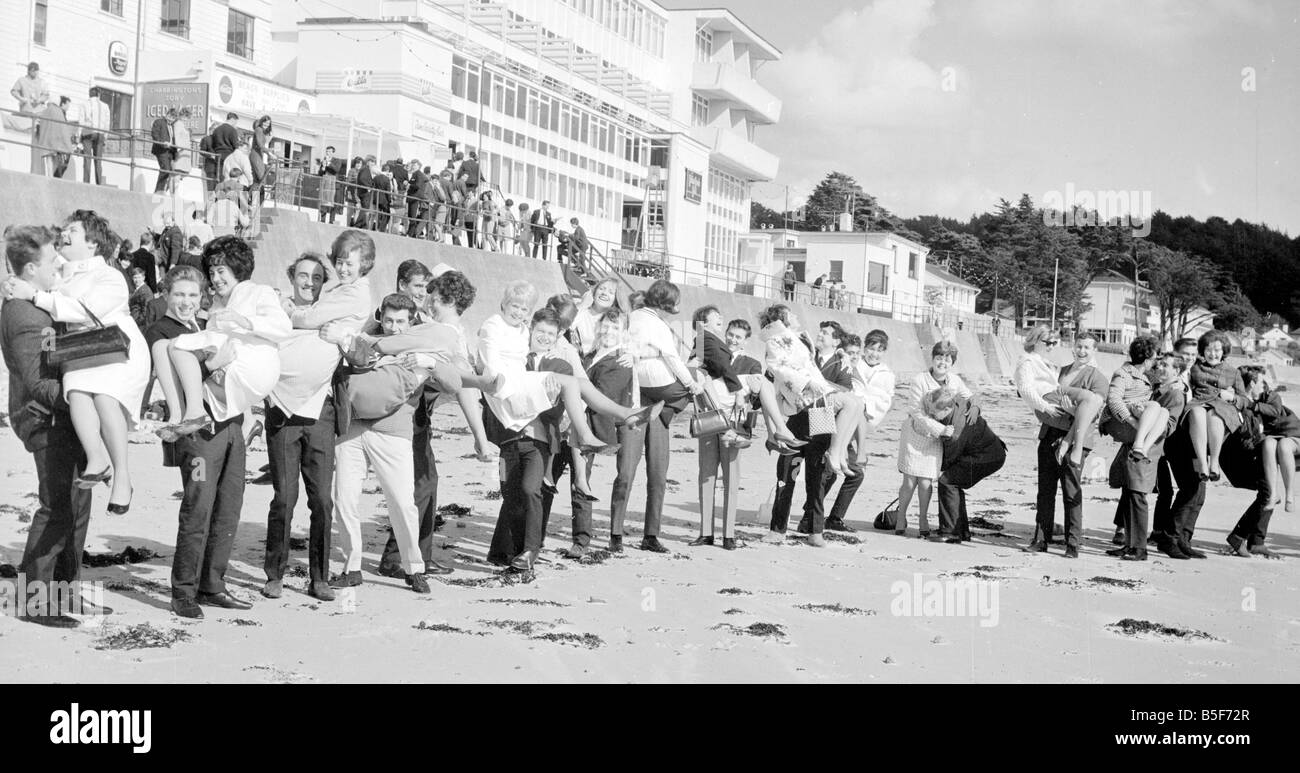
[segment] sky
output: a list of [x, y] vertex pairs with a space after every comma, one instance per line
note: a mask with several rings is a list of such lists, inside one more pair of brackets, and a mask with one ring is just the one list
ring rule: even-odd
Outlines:
[[783, 52], [781, 61], [764, 64], [757, 78], [784, 102], [780, 124], [759, 129], [757, 142], [782, 158], [777, 183], [754, 185], [753, 199], [782, 210], [787, 191], [793, 207], [831, 170], [850, 174], [887, 209], [903, 217], [936, 214], [963, 219], [1027, 192], [1036, 202], [1090, 195], [1112, 201], [1124, 190], [1136, 215], [1148, 208], [1203, 219], [1212, 215], [1260, 222], [1300, 237], [1300, 0], [799, 0], [658, 0], [664, 8], [725, 7]]

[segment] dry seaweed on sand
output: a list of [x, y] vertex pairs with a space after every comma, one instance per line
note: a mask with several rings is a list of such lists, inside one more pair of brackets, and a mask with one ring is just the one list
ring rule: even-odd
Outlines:
[[448, 633], [477, 636], [485, 636], [490, 635], [486, 632], [478, 632], [460, 628], [446, 623], [439, 622], [421, 621], [418, 625], [414, 626], [415, 629], [440, 633]]
[[830, 604], [824, 604], [804, 603], [806, 604], [795, 605], [797, 609], [813, 612], [824, 613], [828, 613], [853, 616], [873, 616], [879, 614], [874, 610], [857, 608], [844, 606], [838, 603]]
[[471, 508], [457, 503], [452, 503], [441, 506], [437, 508], [437, 513], [441, 515], [460, 516], [471, 514]]
[[721, 595], [730, 595], [734, 596], [745, 595], [752, 595], [751, 592], [740, 588], [732, 587], [721, 589], [716, 592]]
[[785, 638], [786, 635], [784, 629], [781, 625], [763, 622], [756, 622], [746, 626], [738, 626], [727, 623], [723, 623], [713, 626], [712, 630], [726, 629], [738, 635], [746, 635], [763, 638]]
[[495, 489], [485, 492], [484, 497], [488, 500], [499, 500], [503, 497], [499, 489]]
[[531, 637], [553, 630], [560, 623], [543, 621], [524, 621], [500, 619], [496, 620], [479, 620], [478, 622], [486, 627], [504, 630]]
[[824, 531], [822, 535], [824, 539], [830, 542], [840, 542], [853, 545], [861, 544], [862, 540], [858, 537], [853, 535], [834, 531]]
[[546, 641], [554, 643], [574, 645], [588, 649], [596, 649], [604, 645], [603, 640], [591, 633], [549, 632], [534, 636], [529, 636], [530, 640], [541, 641]]
[[570, 605], [564, 603], [548, 600], [528, 598], [515, 599], [501, 598], [475, 600], [475, 603], [499, 604], [512, 606], [519, 605], [541, 607], [553, 607], [562, 608]]
[[156, 580], [148, 579], [128, 579], [124, 580], [108, 580], [104, 582], [104, 588], [109, 591], [120, 592], [144, 592], [170, 596], [171, 591], [170, 586]]
[[94, 645], [97, 650], [129, 650], [149, 648], [169, 648], [179, 642], [188, 641], [191, 637], [188, 632], [175, 628], [167, 629], [157, 628], [148, 623], [142, 623], [121, 629], [117, 629], [107, 633]]
[[140, 563], [162, 556], [147, 548], [137, 548], [129, 546], [117, 554], [92, 554], [88, 552], [83, 552], [82, 565], [89, 568], [100, 568], [119, 565]]
[[1187, 641], [1199, 640], [1218, 641], [1223, 641], [1205, 632], [1192, 629], [1179, 628], [1149, 621], [1130, 618], [1125, 618], [1115, 623], [1107, 624], [1107, 628], [1121, 635], [1130, 636], [1150, 636]]
[[300, 551], [308, 549], [309, 545], [309, 541], [308, 538], [298, 537], [291, 537], [289, 546], [292, 551]]
[[1094, 576], [1086, 581], [1092, 585], [1118, 588], [1130, 590], [1135, 590], [1140, 588], [1145, 584], [1142, 580], [1132, 579], [1120, 579], [1101, 576]]
[[259, 627], [262, 625], [260, 622], [246, 618], [231, 618], [224, 621], [229, 624], [244, 627]]
[[978, 515], [969, 519], [968, 525], [972, 528], [976, 528], [1000, 531], [1005, 528], [1005, 524], [988, 520], [987, 518]]
[[738, 608], [729, 608], [722, 613], [725, 615], [729, 615], [744, 614], [744, 611]]
[[18, 577], [18, 570], [13, 564], [0, 564], [0, 578], [7, 579], [14, 579]]

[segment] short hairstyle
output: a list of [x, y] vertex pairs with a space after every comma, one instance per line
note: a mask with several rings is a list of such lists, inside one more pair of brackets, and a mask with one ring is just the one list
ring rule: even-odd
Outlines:
[[530, 308], [536, 305], [539, 293], [535, 286], [524, 280], [515, 280], [507, 284], [503, 293], [501, 304], [502, 308], [511, 302], [520, 301]]
[[714, 313], [718, 313], [721, 317], [721, 311], [714, 305], [706, 305], [695, 310], [692, 316], [692, 324], [697, 325], [706, 322], [709, 316]]
[[958, 396], [957, 392], [945, 386], [926, 393], [922, 399], [922, 409], [928, 416], [933, 416], [940, 412], [948, 410], [955, 406]]
[[557, 314], [561, 323], [561, 330], [567, 330], [571, 325], [577, 311], [577, 307], [571, 295], [567, 293], [562, 293], [549, 297], [545, 306], [554, 310]]
[[20, 275], [27, 265], [39, 261], [44, 246], [54, 244], [57, 234], [55, 230], [46, 226], [30, 225], [13, 228], [6, 236], [6, 259], [11, 272], [16, 276]]
[[330, 263], [336, 266], [342, 260], [355, 250], [360, 250], [360, 274], [363, 278], [373, 269], [375, 261], [375, 245], [373, 239], [363, 231], [349, 228], [338, 235], [330, 248], [329, 259]]
[[549, 200], [545, 200], [541, 203], [543, 207], [549, 206], [551, 202]]
[[525, 202], [521, 202], [519, 205], [519, 209], [522, 213], [530, 210], [529, 204]]
[[633, 291], [628, 297], [629, 309], [633, 311], [644, 307], [645, 291]]
[[958, 349], [955, 343], [951, 341], [944, 340], [937, 343], [931, 348], [931, 358], [935, 358], [941, 356], [949, 356], [955, 364], [958, 357]]
[[170, 293], [175, 284], [182, 281], [190, 281], [196, 283], [202, 291], [206, 284], [206, 280], [201, 270], [189, 265], [178, 265], [169, 270], [160, 283], [159, 288], [165, 294]]
[[1143, 364], [1152, 358], [1159, 350], [1159, 344], [1153, 336], [1141, 336], [1136, 338], [1130, 343], [1129, 350], [1129, 359], [1134, 364]]
[[667, 280], [660, 279], [655, 281], [645, 292], [644, 301], [645, 307], [659, 310], [669, 314], [676, 314], [680, 300], [680, 290], [676, 285]]
[[140, 243], [141, 247], [152, 245], [154, 240], [153, 235], [150, 231], [146, 231], [141, 234]]
[[146, 273], [144, 266], [135, 266], [130, 269], [132, 276], [138, 274], [142, 277], [144, 277]]
[[854, 333], [848, 333], [846, 332], [841, 340], [841, 348], [848, 349], [848, 348], [859, 347], [862, 345], [862, 340], [860, 336]]
[[187, 249], [200, 248], [201, 250], [202, 244], [202, 240], [197, 236], [191, 236], [189, 238], [187, 244]]
[[402, 293], [393, 293], [386, 296], [382, 301], [380, 307], [381, 315], [384, 310], [400, 311], [405, 310], [413, 318], [417, 309], [414, 300]]
[[430, 297], [436, 297], [442, 302], [454, 304], [458, 314], [462, 314], [474, 303], [476, 296], [476, 289], [465, 274], [455, 270], [445, 272], [430, 281], [428, 287]]
[[214, 239], [205, 246], [202, 256], [203, 272], [210, 277], [212, 269], [217, 266], [226, 266], [238, 282], [246, 281], [251, 278], [255, 265], [254, 253], [250, 245], [242, 238], [232, 235], [224, 235]]
[[1084, 330], [1076, 333], [1074, 339], [1076, 343], [1083, 340], [1090, 340], [1094, 342], [1094, 344], [1098, 343], [1099, 339], [1097, 334], [1088, 330]]
[[569, 221], [571, 225], [576, 226], [579, 224], [579, 219], [576, 217], [572, 217]]
[[325, 150], [330, 151], [336, 151], [336, 148], [332, 145], [327, 145], [325, 149]]
[[875, 329], [867, 333], [863, 340], [863, 347], [868, 348], [875, 345], [879, 345], [882, 350], [887, 350], [889, 343], [889, 335], [884, 331], [879, 329]]
[[1243, 365], [1238, 368], [1244, 386], [1248, 390], [1256, 383], [1264, 378], [1266, 371], [1263, 366], [1255, 365]]
[[833, 336], [841, 347], [845, 345], [845, 340], [847, 333], [841, 324], [832, 320], [830, 321], [824, 321], [819, 324], [819, 330], [829, 328], [833, 331]]
[[87, 241], [95, 245], [96, 253], [103, 257], [111, 257], [116, 249], [116, 238], [112, 233], [108, 221], [93, 210], [77, 209], [65, 220], [65, 225], [74, 222], [80, 223], [85, 233]]
[[1032, 329], [1025, 337], [1023, 346], [1025, 352], [1032, 352], [1035, 346], [1040, 342], [1050, 340], [1056, 335], [1054, 330], [1048, 324], [1039, 324]]
[[534, 312], [530, 326], [535, 328], [539, 324], [550, 324], [555, 326], [557, 331], [562, 329], [561, 321], [557, 312], [553, 309], [549, 307], [543, 307]]
[[788, 326], [791, 319], [791, 313], [789, 307], [783, 304], [776, 304], [766, 308], [758, 315], [758, 322], [761, 329], [775, 322], [779, 321]]
[[1201, 336], [1197, 342], [1197, 348], [1198, 354], [1203, 355], [1210, 345], [1216, 341], [1222, 344], [1223, 354], [1225, 358], [1231, 353], [1232, 349], [1230, 340], [1224, 332], [1217, 330], [1211, 330]]
[[739, 329], [744, 331], [746, 337], [752, 336], [752, 327], [745, 319], [733, 319], [727, 325], [727, 331], [734, 329]]
[[616, 306], [612, 306], [599, 316], [598, 322], [613, 322], [621, 325], [624, 316], [622, 311]]
[[1168, 361], [1172, 362], [1177, 372], [1181, 374], [1186, 371], [1188, 367], [1187, 363], [1178, 353], [1172, 352], [1163, 352], [1156, 357], [1158, 363]]
[[1188, 347], [1194, 347], [1198, 348], [1198, 354], [1199, 352], [1199, 345], [1197, 340], [1189, 337], [1180, 338], [1173, 346], [1173, 351], [1176, 352]]
[[432, 274], [428, 267], [423, 263], [416, 259], [407, 259], [400, 264], [397, 271], [397, 283], [399, 290], [401, 285], [409, 283], [414, 277], [423, 275], [426, 279], [431, 278]]
[[238, 114], [233, 112], [228, 112], [226, 115], [226, 120], [230, 121], [233, 120], [238, 120], [239, 118]]
[[325, 270], [325, 259], [323, 255], [314, 251], [305, 251], [289, 265], [286, 271], [288, 278], [292, 281], [295, 277], [297, 265], [304, 261], [309, 261], [314, 262], [320, 266], [323, 276], [327, 274]]

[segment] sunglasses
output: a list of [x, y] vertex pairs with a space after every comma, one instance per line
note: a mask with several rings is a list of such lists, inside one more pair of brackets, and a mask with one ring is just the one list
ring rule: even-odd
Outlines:
[[1048, 347], [1054, 347], [1060, 344], [1062, 342], [1058, 339], [1059, 340], [1050, 340], [1044, 341], [1044, 345]]

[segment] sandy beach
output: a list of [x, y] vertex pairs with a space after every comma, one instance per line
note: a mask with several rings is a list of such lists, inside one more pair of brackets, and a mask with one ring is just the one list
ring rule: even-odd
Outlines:
[[[1035, 423], [1010, 387], [987, 384], [979, 389], [989, 421], [1011, 449], [1007, 467], [969, 493], [976, 540], [958, 547], [916, 539], [915, 508], [908, 538], [871, 529], [871, 520], [897, 494], [896, 447], [902, 414], [897, 405], [873, 438], [870, 467], [849, 519], [855, 535], [828, 534], [829, 545], [819, 551], [793, 535], [782, 545], [761, 544], [756, 512], [773, 485], [775, 462], [758, 444], [742, 453], [740, 551], [685, 546], [698, 532], [695, 447], [684, 421], [676, 424], [663, 538], [673, 554], [662, 556], [634, 549], [581, 564], [559, 557], [569, 537], [568, 497], [557, 501], [535, 582], [509, 585], [483, 560], [499, 506], [495, 464], [474, 462], [462, 415], [444, 404], [435, 417], [441, 506], [462, 505], [469, 513], [449, 516], [438, 540], [457, 572], [432, 582], [434, 593], [423, 597], [373, 572], [387, 527], [386, 509], [373, 476], [365, 486], [365, 585], [327, 605], [306, 596], [306, 551], [295, 550], [283, 598], [271, 602], [258, 595], [270, 486], [249, 485], [227, 582], [256, 605], [246, 613], [209, 609], [205, 621], [183, 622], [168, 611], [170, 566], [179, 494], [178, 472], [161, 468], [158, 442], [142, 435], [131, 447], [138, 491], [129, 515], [105, 515], [106, 491], [97, 491], [86, 551], [97, 556], [135, 548], [157, 552], [159, 558], [84, 570], [83, 579], [105, 583], [105, 602], [117, 611], [96, 624], [68, 633], [0, 618], [0, 679], [17, 682], [322, 682], [524, 681], [537, 682], [1230, 682], [1245, 678], [1292, 682], [1300, 678], [1299, 533], [1294, 516], [1277, 510], [1269, 538], [1280, 559], [1240, 559], [1222, 555], [1223, 539], [1248, 502], [1251, 493], [1212, 484], [1194, 541], [1210, 559], [1177, 562], [1154, 552], [1145, 564], [1106, 558], [1117, 493], [1098, 483], [1086, 486], [1085, 537], [1081, 560], [1021, 552], [1033, 523]], [[35, 499], [36, 479], [31, 459], [7, 426], [0, 433], [0, 563], [18, 564]], [[597, 548], [606, 546], [612, 460], [601, 460], [595, 473]], [[925, 601], [934, 588], [979, 588], [964, 610]], [[637, 543], [645, 479], [640, 476], [628, 520]], [[267, 459], [260, 439], [249, 455], [250, 478]], [[293, 534], [306, 541], [306, 503], [300, 501]], [[1098, 452], [1109, 459], [1115, 448], [1108, 440]], [[801, 480], [793, 519], [803, 503]], [[1142, 620], [1165, 628], [1145, 631]]]

